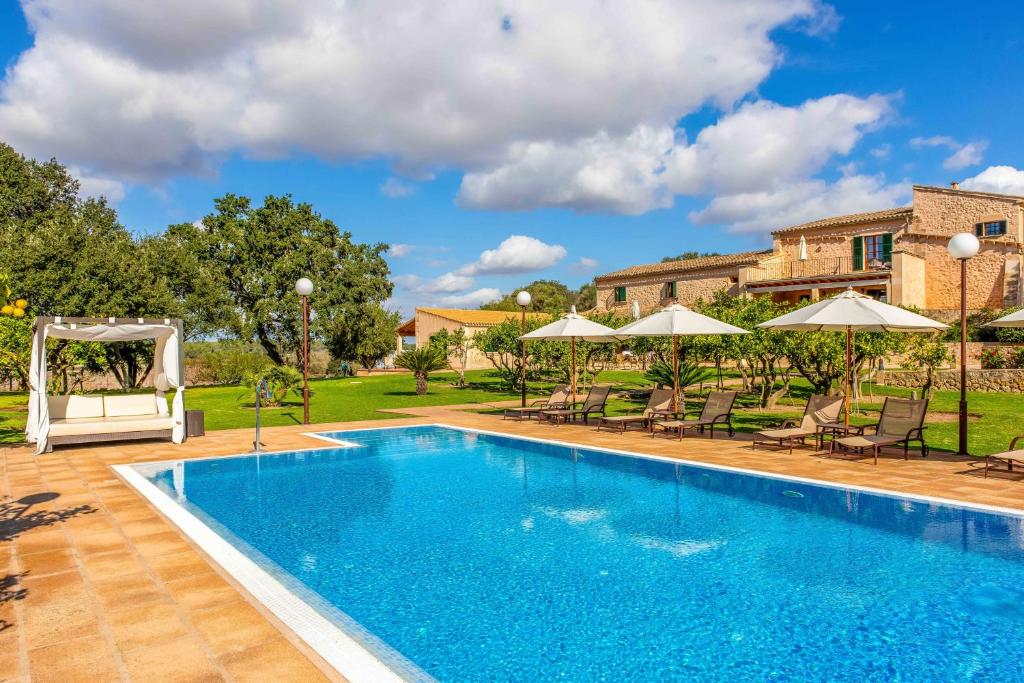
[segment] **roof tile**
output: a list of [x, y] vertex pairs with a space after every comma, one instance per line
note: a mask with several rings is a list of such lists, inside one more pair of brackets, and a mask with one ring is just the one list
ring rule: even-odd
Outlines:
[[910, 217], [913, 213], [913, 208], [908, 206], [868, 212], [829, 217], [773, 231], [774, 235], [817, 228], [850, 225]]
[[662, 262], [633, 266], [617, 271], [598, 276], [595, 280], [599, 281], [639, 276], [691, 271], [695, 270], [752, 264], [763, 258], [773, 254], [770, 249], [701, 257], [683, 260]]

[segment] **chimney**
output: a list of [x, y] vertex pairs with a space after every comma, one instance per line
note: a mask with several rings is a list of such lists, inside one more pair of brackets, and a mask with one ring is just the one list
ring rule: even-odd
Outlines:
[[952, 181], [950, 184], [950, 188], [953, 190], [958, 190], [959, 188], [959, 182], [957, 181]]

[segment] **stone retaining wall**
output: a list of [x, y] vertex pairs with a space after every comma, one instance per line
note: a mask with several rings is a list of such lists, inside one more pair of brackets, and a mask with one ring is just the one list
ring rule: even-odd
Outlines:
[[[967, 389], [973, 391], [1024, 393], [1024, 369], [997, 369], [993, 370], [967, 369]], [[899, 387], [918, 388], [923, 386], [926, 376], [924, 371], [885, 371], [878, 373], [877, 382], [882, 385]], [[935, 388], [945, 390], [959, 390], [959, 369], [935, 371]]]

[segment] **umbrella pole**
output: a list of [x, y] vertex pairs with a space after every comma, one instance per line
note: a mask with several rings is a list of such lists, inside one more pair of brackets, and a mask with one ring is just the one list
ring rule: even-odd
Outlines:
[[852, 327], [847, 325], [846, 332], [846, 362], [845, 385], [845, 426], [849, 426], [850, 406], [851, 396], [850, 398], [851, 369], [852, 355], [851, 357], [852, 335]]
[[674, 390], [673, 399], [673, 409], [675, 413], [678, 413], [678, 398], [679, 394], [678, 377], [678, 337], [673, 334], [673, 386]]
[[576, 401], [577, 387], [576, 352], [576, 337], [571, 337], [571, 370], [572, 374], [571, 381], [571, 388], [572, 402], [574, 405]]

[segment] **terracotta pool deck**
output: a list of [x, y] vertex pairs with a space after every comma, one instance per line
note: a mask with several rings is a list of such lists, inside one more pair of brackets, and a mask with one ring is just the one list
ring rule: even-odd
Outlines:
[[[140, 680], [340, 680], [339, 676], [216, 568], [164, 518], [109, 468], [115, 464], [242, 453], [251, 449], [252, 429], [215, 432], [179, 446], [156, 442], [64, 449], [38, 457], [25, 447], [3, 449], [0, 492], [0, 660], [0, 680], [73, 681]], [[302, 432], [435, 422], [630, 451], [1024, 510], [1024, 475], [992, 475], [986, 480], [970, 461], [938, 454], [924, 460], [892, 451], [875, 466], [869, 460], [827, 459], [808, 450], [752, 450], [748, 438], [689, 438], [681, 442], [634, 432], [621, 435], [580, 426], [550, 426], [441, 407], [417, 409], [413, 418], [263, 429], [267, 450], [321, 447], [324, 442], [304, 436]]]

